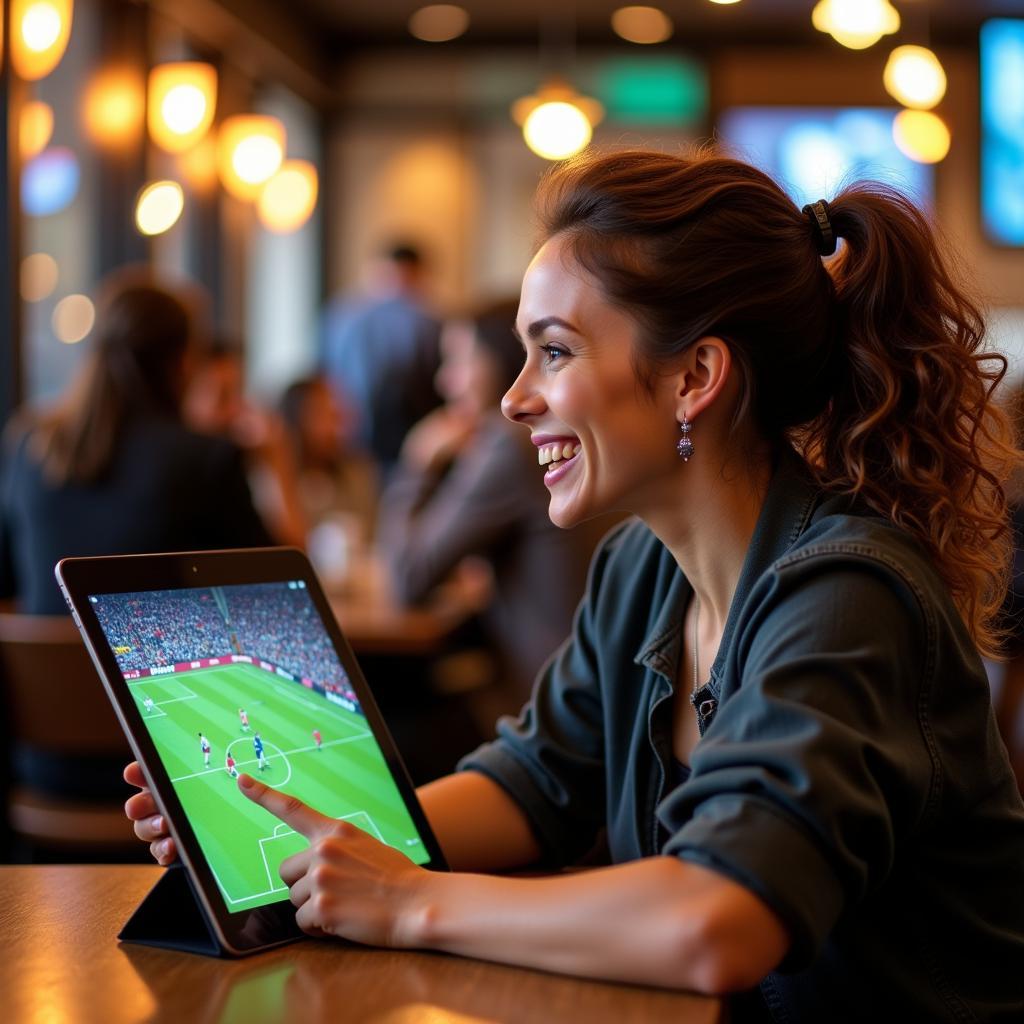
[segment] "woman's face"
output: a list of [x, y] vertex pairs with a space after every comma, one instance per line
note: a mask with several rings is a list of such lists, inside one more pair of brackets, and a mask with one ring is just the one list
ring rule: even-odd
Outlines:
[[494, 359], [483, 345], [478, 342], [471, 323], [467, 321], [454, 321], [446, 324], [441, 336], [441, 363], [435, 378], [435, 386], [449, 407], [469, 415], [479, 415], [493, 409], [500, 392]]
[[607, 301], [597, 281], [573, 260], [563, 239], [556, 236], [544, 245], [529, 266], [523, 284], [517, 327], [526, 349], [526, 366], [502, 402], [503, 411], [509, 419], [528, 425], [550, 496], [549, 515], [554, 524], [565, 528], [605, 511], [624, 510], [643, 515], [667, 499], [667, 481], [677, 478], [680, 462], [674, 448], [678, 437], [674, 378], [656, 377], [652, 396], [638, 379], [632, 363], [639, 330], [635, 321]]

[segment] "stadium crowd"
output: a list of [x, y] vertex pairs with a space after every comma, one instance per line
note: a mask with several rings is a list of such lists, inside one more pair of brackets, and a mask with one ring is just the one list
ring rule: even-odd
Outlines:
[[325, 688], [356, 700], [344, 671], [338, 661], [307, 590], [276, 584], [227, 587], [221, 591], [229, 615], [226, 622], [211, 591], [194, 589], [96, 596], [91, 602], [123, 672], [160, 667], [207, 658], [243, 654], [272, 663], [300, 679], [307, 678]]

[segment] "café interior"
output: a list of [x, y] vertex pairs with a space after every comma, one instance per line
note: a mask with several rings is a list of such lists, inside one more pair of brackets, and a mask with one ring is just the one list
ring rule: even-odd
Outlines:
[[[650, 7], [589, 0], [423, 4], [412, 0], [5, 0], [2, 33], [0, 280], [0, 422], [8, 462], [24, 419], [61, 406], [110, 334], [112, 289], [151, 286], [173, 294], [190, 315], [190, 358], [180, 411], [190, 430], [227, 439], [236, 449], [264, 542], [305, 551], [415, 786], [446, 774], [528, 698], [534, 675], [570, 627], [596, 541], [622, 517], [610, 515], [569, 532], [579, 558], [528, 550], [521, 525], [503, 527], [496, 506], [428, 508], [421, 476], [452, 457], [465, 435], [418, 428], [441, 409], [497, 411], [504, 386], [478, 395], [472, 366], [459, 362], [459, 337], [514, 305], [537, 242], [531, 197], [545, 173], [579, 153], [643, 147], [673, 154], [713, 149], [750, 162], [777, 180], [799, 207], [832, 197], [849, 180], [876, 178], [906, 192], [948, 240], [986, 313], [985, 345], [1008, 360], [999, 393], [1012, 410], [1024, 371], [1024, 5], [1018, 0], [670, 0]], [[127, 903], [112, 887], [77, 888], [79, 876], [24, 874], [2, 934], [26, 944], [64, 943], [50, 880], [72, 901], [109, 899], [126, 913], [155, 877], [148, 847], [136, 838], [122, 808], [131, 791], [120, 775], [132, 752], [55, 583], [28, 584], [28, 534], [4, 519], [17, 487], [0, 473], [0, 853], [1, 872], [88, 870], [115, 864], [132, 879]], [[318, 1020], [352, 997], [352, 1019], [401, 1022], [565, 1019], [572, 1005], [586, 1020], [724, 1020], [718, 1000], [616, 993], [483, 966], [381, 962], [358, 950], [342, 973], [320, 951], [303, 961], [189, 970], [141, 952], [104, 965], [110, 991], [82, 996], [82, 979], [57, 972], [30, 986], [7, 970], [0, 987], [17, 1020], [163, 1020], [201, 1005], [200, 1020], [288, 1019], [296, 1008]], [[353, 309], [404, 289], [420, 330], [433, 331], [434, 357], [418, 380], [427, 393], [372, 416], [363, 386], [376, 372], [343, 352]], [[1000, 733], [1024, 789], [1024, 654], [986, 662]], [[550, 636], [522, 608], [530, 561], [548, 566]], [[62, 555], [143, 553], [128, 530], [105, 551], [71, 541]], [[193, 504], [227, 507], [227, 489], [197, 479]], [[114, 951], [113, 923], [92, 940]], [[145, 451], [124, 472], [146, 477]], [[275, 1009], [249, 1016], [254, 998]]]

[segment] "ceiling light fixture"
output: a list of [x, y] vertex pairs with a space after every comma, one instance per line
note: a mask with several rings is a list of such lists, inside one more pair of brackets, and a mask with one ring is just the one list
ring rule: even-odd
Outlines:
[[459, 37], [465, 33], [469, 25], [469, 14], [463, 7], [449, 4], [436, 4], [423, 7], [413, 13], [408, 22], [408, 30], [414, 37], [427, 42], [447, 42]]
[[644, 45], [661, 43], [670, 38], [674, 30], [673, 22], [663, 11], [655, 7], [634, 5], [619, 8], [611, 15], [611, 24], [614, 31], [622, 38], [629, 42]]
[[875, 44], [882, 36], [896, 32], [900, 26], [900, 15], [888, 0], [819, 0], [812, 12], [812, 23], [817, 30], [831, 35], [838, 42], [851, 49], [865, 49]]
[[930, 109], [939, 103], [946, 93], [947, 81], [945, 72], [935, 53], [923, 46], [905, 45], [893, 50], [888, 59], [883, 76], [884, 87], [897, 101], [907, 107], [924, 110]]
[[604, 108], [598, 101], [581, 95], [561, 79], [551, 79], [534, 94], [523, 97], [514, 103], [511, 111], [513, 119], [523, 130], [524, 139], [531, 150], [547, 160], [561, 160], [576, 154], [590, 143], [594, 127], [604, 117]]

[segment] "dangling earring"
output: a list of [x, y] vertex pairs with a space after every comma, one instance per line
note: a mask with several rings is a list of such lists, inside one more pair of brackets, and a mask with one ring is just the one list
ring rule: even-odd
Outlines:
[[676, 445], [678, 455], [682, 458], [684, 462], [687, 462], [694, 452], [694, 446], [690, 436], [691, 426], [690, 422], [684, 414], [680, 427], [682, 434]]

